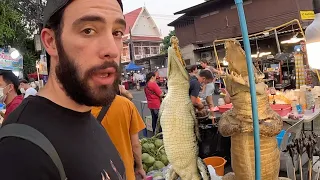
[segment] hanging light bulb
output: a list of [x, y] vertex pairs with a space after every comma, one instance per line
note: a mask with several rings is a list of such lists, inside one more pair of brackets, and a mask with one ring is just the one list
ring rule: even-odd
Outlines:
[[313, 0], [313, 4], [314, 8], [315, 18], [312, 24], [309, 25], [306, 30], [306, 46], [308, 59], [309, 65], [312, 67], [310, 68], [320, 69], [320, 0]]

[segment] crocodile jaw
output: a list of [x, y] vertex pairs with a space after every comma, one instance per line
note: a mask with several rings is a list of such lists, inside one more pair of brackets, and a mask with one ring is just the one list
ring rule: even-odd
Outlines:
[[[239, 42], [235, 40], [226, 40], [225, 43], [226, 55], [226, 59], [229, 64], [229, 69], [231, 73], [226, 76], [227, 81], [229, 81], [229, 85], [231, 83], [235, 83], [234, 87], [235, 86], [240, 85], [246, 86], [247, 90], [245, 90], [246, 88], [243, 88], [242, 91], [248, 91], [249, 87], [249, 81], [247, 68], [246, 55]], [[265, 92], [265, 86], [261, 85], [263, 82], [264, 74], [260, 72], [254, 67], [253, 66], [254, 70], [255, 82], [258, 86], [257, 89], [257, 93], [262, 94], [266, 93]], [[235, 90], [231, 88], [233, 87], [227, 85], [227, 89], [231, 97], [237, 93], [233, 93]]]

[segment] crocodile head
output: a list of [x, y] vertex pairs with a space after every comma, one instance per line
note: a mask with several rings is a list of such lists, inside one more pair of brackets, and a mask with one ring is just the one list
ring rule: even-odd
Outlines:
[[185, 68], [186, 66], [184, 61], [182, 58], [181, 52], [179, 46], [179, 41], [177, 37], [176, 36], [172, 36], [170, 39], [171, 47], [168, 48], [168, 80], [175, 78], [177, 78], [176, 81], [185, 81], [183, 80], [189, 81], [189, 76]]
[[[237, 40], [230, 39], [225, 41], [226, 59], [226, 60], [229, 64], [229, 67], [230, 73], [226, 78], [228, 82], [227, 83], [227, 89], [229, 93], [231, 96], [241, 91], [249, 91], [249, 86], [248, 73], [247, 66], [246, 57], [245, 53], [240, 44]], [[255, 81], [257, 88], [257, 93], [265, 93], [265, 85], [263, 81], [264, 75], [258, 70], [253, 66], [254, 70]], [[228, 84], [232, 84], [229, 86], [228, 88]]]
[[244, 51], [241, 47], [240, 43], [238, 41], [234, 40], [227, 40], [225, 43], [226, 55], [226, 59], [229, 65], [229, 68], [230, 72], [236, 76], [240, 76], [244, 77], [248, 76], [246, 60], [245, 52]]

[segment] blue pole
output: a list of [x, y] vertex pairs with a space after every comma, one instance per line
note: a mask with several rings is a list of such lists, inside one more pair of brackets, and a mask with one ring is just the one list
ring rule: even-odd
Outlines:
[[237, 7], [240, 24], [241, 28], [244, 46], [246, 57], [248, 73], [250, 88], [251, 99], [252, 109], [253, 120], [254, 132], [254, 137], [255, 159], [255, 180], [261, 180], [261, 171], [260, 162], [261, 164], [260, 155], [260, 141], [259, 126], [258, 113], [257, 106], [256, 89], [254, 75], [253, 68], [252, 64], [251, 51], [246, 20], [243, 5], [243, 1], [241, 0], [235, 0], [235, 3]]

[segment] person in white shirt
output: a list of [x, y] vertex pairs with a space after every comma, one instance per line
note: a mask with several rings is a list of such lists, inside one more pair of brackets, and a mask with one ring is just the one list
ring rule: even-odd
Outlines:
[[26, 98], [31, 95], [34, 96], [37, 94], [37, 90], [32, 87], [31, 86], [28, 82], [27, 80], [23, 79], [24, 80], [20, 80], [20, 90], [23, 95], [24, 93], [24, 98]]

